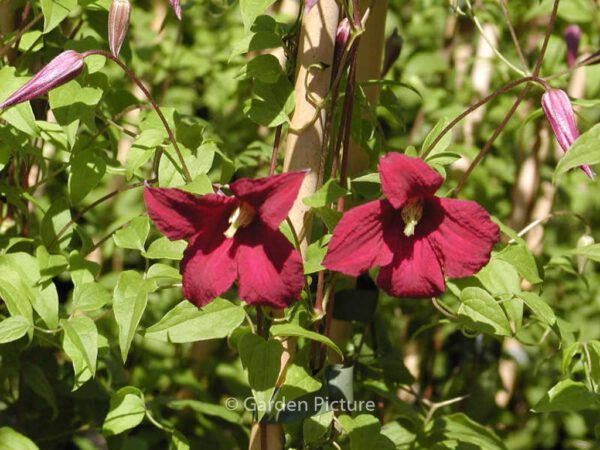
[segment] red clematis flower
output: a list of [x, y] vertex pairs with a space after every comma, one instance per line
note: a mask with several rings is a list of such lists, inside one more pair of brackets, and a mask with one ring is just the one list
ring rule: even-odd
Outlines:
[[378, 168], [383, 192], [386, 198], [370, 202], [349, 211], [343, 216], [334, 231], [323, 265], [329, 269], [349, 275], [356, 276], [372, 267], [381, 267], [376, 283], [389, 294], [398, 297], [432, 297], [443, 293], [445, 289], [444, 275], [451, 277], [466, 277], [474, 274], [489, 261], [491, 249], [499, 239], [498, 226], [491, 221], [487, 212], [475, 202], [437, 197], [433, 195], [443, 182], [443, 178], [420, 159], [394, 153], [381, 158]]
[[304, 284], [302, 260], [300, 254], [277, 228], [286, 217], [299, 191], [305, 172], [292, 172], [258, 179], [240, 179], [230, 185], [233, 196], [214, 194], [198, 196], [176, 189], [145, 187], [144, 197], [149, 214], [158, 229], [171, 240], [186, 239], [188, 243], [180, 268], [183, 278], [183, 295], [198, 306], [206, 305], [214, 298], [229, 289], [237, 277], [239, 285], [239, 297], [248, 303], [283, 308], [297, 299]]

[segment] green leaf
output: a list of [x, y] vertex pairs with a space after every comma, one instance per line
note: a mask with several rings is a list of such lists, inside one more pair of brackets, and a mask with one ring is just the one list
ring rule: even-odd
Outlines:
[[200, 310], [188, 301], [182, 301], [171, 310], [158, 322], [147, 329], [145, 333], [145, 337], [158, 340], [175, 343], [193, 342], [202, 340], [223, 338], [227, 336], [243, 322], [245, 315], [243, 307], [226, 300], [217, 298]]
[[98, 348], [98, 334], [96, 326], [93, 320], [86, 316], [75, 316], [67, 320], [63, 319], [59, 322], [64, 330], [63, 349], [72, 361], [75, 374], [75, 380], [74, 389], [78, 388], [95, 374]]
[[111, 396], [109, 411], [106, 417], [102, 428], [104, 433], [108, 436], [116, 435], [133, 428], [140, 424], [144, 419], [146, 412], [146, 408], [142, 392], [138, 389], [134, 387], [128, 386], [120, 389]]
[[579, 136], [569, 149], [558, 162], [553, 177], [554, 183], [563, 174], [569, 170], [584, 164], [592, 165], [600, 162], [600, 147], [598, 144], [600, 141], [600, 124], [598, 124]]
[[257, 80], [254, 85], [254, 98], [244, 108], [244, 113], [252, 120], [258, 124], [270, 127], [275, 127], [289, 121], [289, 116], [294, 109], [295, 101], [293, 87], [286, 76], [281, 76], [276, 83], [264, 83]]
[[269, 54], [263, 54], [255, 57], [245, 66], [243, 75], [247, 78], [253, 78], [261, 82], [268, 83], [275, 83], [283, 75], [283, 71], [278, 59], [274, 56]]
[[149, 233], [150, 225], [148, 216], [144, 215], [132, 219], [128, 225], [114, 234], [113, 238], [117, 246], [123, 248], [144, 251], [145, 247], [145, 243]]
[[[39, 132], [32, 109], [28, 102], [11, 107], [7, 110], [0, 111], [0, 116], [12, 126], [30, 136], [37, 136]], [[15, 75], [16, 71], [15, 67], [5, 66], [0, 69], [0, 100], [4, 100], [26, 82], [29, 79], [25, 77], [18, 77]]]
[[41, 236], [43, 244], [52, 252], [58, 248], [64, 249], [69, 245], [73, 232], [73, 228], [69, 229], [63, 233], [60, 239], [56, 242], [56, 236], [71, 220], [71, 212], [68, 203], [65, 198], [55, 198], [43, 218], [41, 225]]
[[29, 331], [32, 326], [26, 318], [22, 316], [15, 316], [4, 319], [0, 323], [0, 344], [14, 341], [22, 337]]
[[374, 416], [367, 414], [361, 414], [353, 418], [348, 415], [341, 415], [338, 420], [344, 431], [349, 434], [351, 450], [360, 450], [374, 448], [385, 450], [392, 450], [396, 448], [389, 439], [380, 435], [381, 426], [379, 420]]
[[17, 432], [9, 427], [2, 427], [0, 430], [0, 450], [39, 450], [39, 447], [35, 443], [25, 436]]
[[78, 311], [86, 312], [98, 310], [111, 301], [111, 295], [109, 291], [97, 282], [91, 282], [79, 285], [76, 285], [74, 289], [73, 296], [74, 309]]
[[491, 430], [475, 422], [466, 415], [462, 413], [457, 413], [453, 414], [449, 414], [436, 421], [434, 430], [439, 431], [448, 439], [457, 441], [462, 444], [471, 444], [467, 446], [460, 445], [452, 448], [460, 449], [464, 448], [466, 449], [475, 448], [489, 450], [505, 450], [506, 448], [502, 440]]
[[240, 8], [245, 29], [249, 30], [258, 16], [264, 13], [267, 7], [272, 4], [276, 0], [240, 0]]
[[462, 291], [460, 296], [461, 304], [458, 310], [459, 319], [467, 326], [483, 333], [494, 334], [501, 336], [511, 336], [512, 334], [509, 322], [502, 308], [494, 299], [491, 295], [482, 289], [474, 287], [468, 287]]
[[487, 290], [494, 295], [499, 296], [499, 295], [516, 294], [520, 293], [520, 280], [519, 275], [513, 265], [493, 255], [489, 263], [475, 275], [476, 277]]
[[304, 420], [303, 425], [303, 442], [308, 445], [313, 444], [317, 444], [326, 437], [332, 423], [334, 415], [334, 411], [329, 411], [322, 414], [315, 415]]
[[600, 244], [593, 244], [573, 249], [568, 251], [566, 255], [573, 256], [582, 256], [593, 261], [600, 262]]
[[279, 324], [271, 326], [270, 331], [271, 335], [274, 336], [288, 337], [286, 336], [302, 337], [322, 343], [328, 346], [342, 357], [344, 355], [336, 344], [324, 335], [311, 331], [305, 329], [295, 324]]
[[0, 256], [0, 293], [6, 302], [11, 315], [21, 315], [25, 317], [33, 324], [32, 307], [42, 319], [47, 326], [52, 329], [58, 327], [58, 297], [55, 285], [47, 281], [40, 286], [40, 275], [38, 261], [29, 254], [19, 252]]
[[167, 264], [156, 263], [151, 266], [148, 270], [147, 275], [147, 279], [167, 279], [171, 281], [175, 280], [181, 283], [182, 276], [176, 268], [166, 265]]
[[[327, 251], [327, 247], [322, 238], [318, 240], [312, 243], [307, 247], [304, 266], [304, 274], [306, 275], [320, 271], [325, 269], [321, 264]], [[327, 237], [331, 237], [328, 234]]]
[[144, 256], [149, 259], [160, 259], [181, 260], [183, 256], [183, 252], [188, 244], [184, 240], [172, 241], [165, 237], [160, 237], [154, 241], [149, 245], [148, 250], [143, 253]]
[[51, 31], [63, 21], [70, 13], [74, 11], [77, 6], [77, 0], [41, 0], [41, 6], [44, 17], [44, 27], [43, 32], [47, 33]]
[[172, 400], [166, 405], [169, 407], [176, 410], [190, 409], [199, 414], [206, 416], [216, 417], [234, 424], [240, 424], [241, 418], [238, 414], [230, 410], [223, 406], [205, 402], [189, 399], [183, 399], [181, 400]]
[[600, 404], [600, 399], [598, 394], [591, 393], [583, 383], [570, 380], [562, 380], [550, 389], [538, 402], [533, 409], [537, 413], [552, 412], [567, 412], [584, 410], [597, 408]]
[[71, 171], [68, 182], [70, 200], [72, 205], [79, 205], [91, 191], [95, 187], [99, 184], [106, 171], [106, 163], [104, 159], [96, 153], [94, 149], [77, 152], [74, 156], [71, 162]]
[[516, 243], [507, 245], [503, 250], [495, 256], [499, 259], [508, 262], [526, 279], [533, 284], [541, 283], [543, 281], [540, 277], [534, 257], [526, 246], [521, 244]]
[[141, 274], [137, 271], [129, 270], [121, 273], [114, 290], [113, 311], [119, 330], [119, 345], [123, 362], [125, 362], [136, 330], [147, 305], [148, 293], [153, 291], [156, 287], [155, 282], [144, 280]]
[[41, 398], [45, 400], [52, 409], [54, 418], [58, 413], [58, 409], [56, 401], [56, 397], [53, 388], [44, 371], [39, 366], [29, 363], [24, 363], [22, 367], [23, 375], [26, 384]]
[[330, 179], [313, 194], [303, 199], [303, 203], [313, 208], [321, 208], [328, 207], [335, 201], [341, 197], [349, 194], [349, 192], [338, 184], [335, 179]]
[[283, 42], [280, 36], [271, 31], [261, 31], [248, 35], [232, 46], [231, 57], [253, 51], [257, 51], [281, 47], [283, 46]]
[[[429, 147], [433, 142], [440, 134], [444, 128], [448, 125], [448, 120], [445, 118], [441, 118], [431, 130], [426, 137], [423, 143], [420, 154], [423, 155], [429, 148]], [[451, 142], [452, 137], [452, 133], [450, 131], [444, 135], [436, 145], [431, 150], [428, 154], [426, 160], [427, 161], [435, 155], [446, 151], [449, 146]]]
[[539, 295], [529, 292], [522, 292], [518, 295], [532, 311], [536, 316], [540, 318], [545, 324], [552, 327], [556, 324], [556, 317], [553, 311], [548, 304], [541, 299]]
[[238, 347], [240, 358], [245, 369], [249, 384], [252, 389], [259, 421], [265, 413], [270, 412], [270, 401], [274, 392], [276, 382], [279, 376], [281, 369], [281, 356], [283, 352], [283, 347], [280, 341], [272, 339], [267, 340], [255, 334], [247, 333], [241, 337]]
[[79, 126], [81, 122], [86, 123], [90, 128], [95, 129], [95, 119], [94, 121], [96, 107], [102, 98], [103, 92], [101, 88], [87, 87], [82, 87], [75, 79], [65, 84], [54, 89], [49, 92], [49, 102], [58, 124], [60, 124], [67, 135], [67, 140], [70, 146], [73, 147]]

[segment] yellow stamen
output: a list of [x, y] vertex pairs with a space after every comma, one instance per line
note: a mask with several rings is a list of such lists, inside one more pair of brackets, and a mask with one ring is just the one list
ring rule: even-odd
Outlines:
[[256, 210], [251, 206], [246, 203], [241, 203], [234, 211], [230, 217], [228, 221], [230, 224], [229, 228], [223, 234], [228, 238], [233, 238], [237, 230], [250, 224], [254, 218], [256, 214]]
[[404, 233], [407, 237], [414, 235], [416, 226], [421, 218], [423, 213], [423, 206], [421, 200], [414, 200], [416, 201], [411, 201], [404, 206], [401, 211], [401, 216], [405, 224]]

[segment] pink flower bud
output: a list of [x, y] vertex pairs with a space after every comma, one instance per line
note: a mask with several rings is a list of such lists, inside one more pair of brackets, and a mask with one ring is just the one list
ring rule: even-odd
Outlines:
[[182, 15], [181, 11], [180, 0], [169, 0], [169, 2], [177, 18], [180, 20], [182, 19]]
[[579, 44], [581, 36], [581, 31], [578, 25], [570, 25], [565, 29], [564, 34], [564, 38], [566, 42], [567, 46], [567, 61], [568, 67], [572, 67], [575, 63], [577, 57]]
[[[542, 95], [542, 107], [557, 140], [564, 152], [567, 152], [575, 140], [579, 137], [579, 133], [576, 122], [574, 112], [567, 94], [563, 91], [559, 89], [549, 89]], [[588, 165], [583, 165], [579, 167], [585, 172], [587, 176], [593, 179], [594, 174]]]
[[0, 110], [7, 108], [16, 104], [23, 103], [41, 95], [45, 94], [52, 89], [61, 85], [75, 78], [83, 69], [83, 63], [84, 55], [72, 50], [68, 50], [61, 53], [53, 59], [20, 88], [0, 104]]
[[339, 65], [341, 61], [343, 53], [351, 33], [350, 24], [348, 18], [344, 18], [339, 22], [336, 33], [335, 45], [334, 56], [334, 64], [339, 70]]
[[116, 57], [118, 56], [128, 30], [131, 8], [130, 0], [113, 0], [109, 9], [108, 24], [108, 34], [109, 46], [112, 54]]

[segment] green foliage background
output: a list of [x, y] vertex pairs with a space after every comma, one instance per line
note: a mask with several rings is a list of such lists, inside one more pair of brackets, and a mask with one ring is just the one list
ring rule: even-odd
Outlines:
[[[200, 311], [182, 299], [178, 266], [185, 244], [161, 238], [147, 217], [142, 198], [142, 182], [151, 178], [154, 152], [164, 150], [157, 176], [160, 186], [183, 186], [174, 153], [161, 122], [118, 67], [99, 55], [87, 58], [84, 73], [48, 96], [0, 113], [0, 448], [108, 448], [123, 449], [186, 448], [229, 449], [246, 447], [252, 414], [241, 407], [228, 409], [227, 398], [268, 398], [273, 392], [281, 348], [273, 336], [300, 334], [299, 350], [283, 388], [287, 398], [321, 389], [324, 374], [312, 374], [308, 363], [312, 337], [306, 333], [311, 320], [307, 297], [287, 313], [291, 328], [272, 328], [268, 342], [251, 334], [249, 322], [256, 312], [238, 302], [234, 290]], [[480, 202], [502, 225], [503, 238], [487, 267], [471, 279], [450, 281], [441, 302], [448, 318], [428, 302], [380, 296], [376, 316], [368, 326], [355, 321], [353, 339], [341, 348], [355, 367], [354, 398], [377, 401], [377, 415], [341, 416], [331, 434], [331, 413], [285, 425], [290, 448], [332, 448], [334, 438], [342, 448], [521, 449], [598, 448], [600, 401], [600, 287], [596, 262], [600, 260], [600, 246], [577, 247], [582, 235], [598, 238], [596, 227], [600, 220], [599, 186], [576, 169], [552, 179], [559, 156], [540, 108], [541, 89], [534, 87], [459, 196]], [[120, 56], [153, 93], [175, 131], [194, 179], [185, 189], [201, 194], [241, 176], [264, 176], [268, 171], [274, 127], [286, 123], [293, 109], [292, 66], [284, 68], [261, 50], [290, 44], [287, 34], [296, 31], [296, 19], [279, 13], [278, 7], [261, 17], [267, 5], [243, 1], [245, 25], [237, 2], [210, 0], [184, 3], [184, 20], [178, 23], [165, 1], [140, 1], [133, 4], [130, 29]], [[470, 17], [452, 9], [447, 1], [390, 1], [385, 36], [397, 28], [403, 41], [401, 53], [382, 83], [380, 104], [368, 114], [355, 113], [351, 136], [370, 152], [370, 170], [350, 184], [353, 203], [379, 196], [375, 174], [378, 156], [390, 150], [418, 154], [446, 123], [480, 98], [471, 80], [479, 34]], [[7, 96], [63, 49], [106, 49], [107, 0], [35, 0], [25, 23], [40, 17], [18, 40], [14, 31], [2, 35], [3, 60], [0, 64], [0, 100]], [[461, 124], [429, 154], [428, 162], [448, 177], [441, 193], [453, 190], [465, 168], [457, 158], [473, 159], [513, 103], [517, 89], [488, 103], [470, 131]], [[563, 28], [575, 22], [584, 30], [579, 52], [589, 54], [599, 48], [599, 10], [593, 0], [562, 0], [541, 73], [554, 87], [567, 88], [573, 75], [566, 72]], [[553, 2], [530, 0], [510, 3], [509, 12], [531, 68], [539, 52]], [[600, 69], [592, 64], [581, 70], [586, 74], [577, 116], [582, 132], [591, 128], [599, 119]], [[498, 50], [515, 66], [520, 63], [497, 1], [480, 1], [474, 10], [480, 23], [494, 24], [499, 33]], [[305, 266], [307, 275], [318, 271], [324, 251], [323, 226], [317, 223]], [[310, 200], [329, 230], [331, 217], [322, 210], [344, 192], [331, 185]], [[491, 57], [491, 91], [518, 77], [504, 62]], [[587, 141], [571, 151], [589, 163], [600, 162], [595, 128]], [[543, 220], [521, 238], [515, 234], [533, 220], [545, 200], [550, 206]], [[462, 70], [456, 59], [460, 47], [466, 55]], [[528, 176], [522, 173], [532, 160], [537, 169]], [[448, 23], [456, 20], [455, 33], [447, 36]], [[357, 90], [357, 105], [366, 107], [363, 94]], [[528, 239], [543, 230], [542, 240]]]

